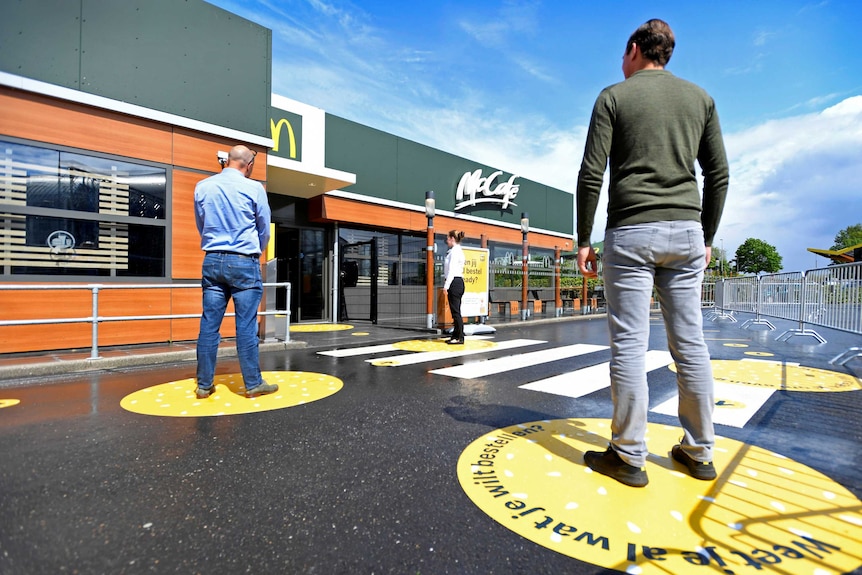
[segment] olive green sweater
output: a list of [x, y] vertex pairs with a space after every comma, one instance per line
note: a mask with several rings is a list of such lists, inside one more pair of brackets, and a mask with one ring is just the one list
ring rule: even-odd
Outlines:
[[[706, 245], [711, 245], [720, 221], [729, 181], [728, 165], [718, 117], [712, 98], [702, 89], [662, 69], [639, 70], [622, 82], [604, 89], [598, 97], [593, 110], [577, 185], [577, 230], [579, 247], [590, 245], [590, 238], [606, 165], [610, 162], [610, 177], [607, 228], [650, 222], [680, 220], [701, 221]], [[699, 193], [695, 171], [695, 158], [700, 163], [704, 180], [703, 198]]]

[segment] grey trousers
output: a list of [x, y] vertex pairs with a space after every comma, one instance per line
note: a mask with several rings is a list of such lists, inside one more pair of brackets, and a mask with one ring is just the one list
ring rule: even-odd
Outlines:
[[655, 285], [667, 334], [669, 350], [676, 364], [679, 399], [679, 419], [683, 429], [682, 445], [685, 452], [697, 461], [711, 461], [714, 438], [712, 415], [714, 404], [713, 377], [710, 359], [702, 330], [701, 289], [705, 264], [705, 251], [702, 227], [697, 221], [666, 221], [627, 226], [606, 230], [603, 263], [611, 347], [610, 375], [613, 404], [612, 437], [611, 444], [623, 460], [636, 467], [643, 467], [648, 453], [645, 437], [649, 402], [645, 357], [649, 342], [650, 299]]

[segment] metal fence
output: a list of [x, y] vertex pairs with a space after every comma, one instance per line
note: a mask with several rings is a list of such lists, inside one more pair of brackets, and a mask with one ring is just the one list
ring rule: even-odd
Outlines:
[[743, 323], [742, 327], [758, 324], [774, 330], [774, 326], [766, 317], [793, 321], [799, 323], [797, 328], [787, 330], [778, 336], [778, 340], [785, 341], [797, 336], [812, 337], [822, 343], [826, 343], [826, 339], [811, 326], [817, 326], [862, 335], [862, 261], [799, 272], [728, 278], [717, 281], [715, 291], [715, 307], [711, 315], [712, 319], [730, 319], [734, 321], [733, 314], [737, 312], [753, 313], [756, 317]]
[[[110, 290], [147, 289], [202, 289], [199, 283], [169, 284], [100, 284], [72, 285], [68, 284], [32, 285], [25, 284], [9, 285], [0, 285], [0, 291], [45, 291], [49, 290], [78, 291], [91, 291], [92, 315], [85, 317], [46, 318], [33, 318], [22, 320], [0, 320], [0, 327], [5, 326], [40, 325], [86, 323], [92, 324], [91, 347], [90, 359], [99, 359], [99, 323], [138, 320], [163, 320], [200, 318], [202, 314], [170, 314], [123, 316], [99, 316], [99, 293]], [[284, 316], [283, 330], [276, 328], [276, 336], [283, 335], [280, 339], [289, 341], [290, 310], [268, 309], [257, 313], [259, 317], [275, 316]], [[276, 283], [263, 283], [263, 288], [276, 288], [283, 287], [287, 289], [287, 301], [290, 301], [290, 282]], [[235, 313], [226, 313], [225, 317], [234, 317]], [[266, 297], [267, 309], [272, 298]]]

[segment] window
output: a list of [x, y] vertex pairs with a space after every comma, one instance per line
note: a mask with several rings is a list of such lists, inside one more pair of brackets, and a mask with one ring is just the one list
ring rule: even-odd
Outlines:
[[0, 141], [0, 277], [55, 276], [164, 277], [166, 273], [166, 224], [167, 170], [163, 167], [8, 141]]

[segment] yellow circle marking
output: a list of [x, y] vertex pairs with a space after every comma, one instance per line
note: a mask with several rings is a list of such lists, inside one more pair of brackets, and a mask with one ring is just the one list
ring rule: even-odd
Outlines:
[[492, 341], [481, 339], [466, 339], [464, 344], [457, 344], [451, 345], [447, 343], [448, 338], [442, 339], [422, 339], [397, 342], [392, 346], [397, 349], [407, 351], [423, 352], [432, 351], [446, 351], [485, 350], [497, 347], [496, 343]]
[[746, 355], [758, 357], [771, 357], [775, 354], [768, 352], [748, 351], [743, 353]]
[[292, 407], [325, 398], [339, 391], [344, 385], [340, 379], [328, 375], [308, 372], [280, 371], [268, 371], [261, 374], [268, 383], [277, 383], [280, 390], [271, 394], [246, 399], [242, 376], [238, 373], [215, 376], [216, 393], [205, 399], [196, 399], [196, 380], [192, 378], [165, 383], [140, 390], [128, 395], [121, 400], [121, 406], [126, 410], [141, 414], [174, 417], [192, 417], [230, 415], [267, 411]]
[[629, 487], [589, 469], [582, 461], [585, 450], [605, 451], [610, 435], [610, 420], [569, 419], [527, 423], [495, 430], [474, 441], [462, 452], [457, 465], [458, 480], [469, 498], [495, 521], [534, 543], [584, 562], [630, 574], [655, 575], [702, 573], [749, 574], [831, 574], [849, 572], [860, 565], [859, 550], [862, 546], [862, 503], [850, 491], [814, 470], [776, 453], [718, 436], [713, 459], [720, 477], [713, 482], [693, 479], [684, 467], [670, 459], [670, 449], [683, 433], [676, 427], [648, 423], [647, 436], [652, 453], [646, 465], [650, 485], [642, 489]]
[[0, 409], [4, 408], [11, 407], [20, 403], [20, 400], [16, 399], [0, 399]]
[[726, 347], [741, 348], [745, 348], [749, 347], [748, 344], [732, 343], [726, 343], [722, 345]]
[[290, 326], [290, 332], [318, 332], [341, 331], [353, 329], [354, 326], [347, 324], [332, 324], [323, 323], [319, 324], [295, 324]]
[[[793, 391], [812, 392], [835, 392], [854, 391], [862, 389], [862, 382], [852, 375], [809, 367], [789, 365], [773, 361], [712, 360], [714, 380], [719, 382]], [[676, 371], [675, 363], [668, 366], [672, 371]]]

